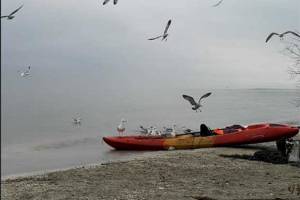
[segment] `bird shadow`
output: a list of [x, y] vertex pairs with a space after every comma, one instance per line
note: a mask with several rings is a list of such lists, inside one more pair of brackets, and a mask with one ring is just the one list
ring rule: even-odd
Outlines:
[[275, 146], [258, 145], [256, 144], [257, 145], [253, 144], [255, 145], [251, 144], [253, 145], [250, 144], [245, 144], [243, 145], [238, 145], [230, 146], [230, 148], [246, 149], [255, 150], [274, 150], [276, 149]]

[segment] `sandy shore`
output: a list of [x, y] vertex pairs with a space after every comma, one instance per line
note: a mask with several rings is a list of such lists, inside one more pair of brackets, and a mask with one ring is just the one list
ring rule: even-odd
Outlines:
[[[92, 167], [71, 169], [64, 171], [52, 172], [44, 175], [34, 176], [12, 179], [8, 179], [1, 182], [1, 199], [110, 199], [114, 200], [129, 199], [188, 199], [186, 200], [203, 199], [300, 199], [300, 175], [300, 169], [299, 165], [293, 164], [276, 164], [285, 162], [278, 157], [276, 152], [264, 149], [252, 148], [211, 148], [209, 149], [203, 149], [180, 151], [167, 151], [154, 156], [127, 161], [122, 161], [104, 164]], [[270, 155], [273, 155], [272, 159], [263, 156], [266, 152]]]

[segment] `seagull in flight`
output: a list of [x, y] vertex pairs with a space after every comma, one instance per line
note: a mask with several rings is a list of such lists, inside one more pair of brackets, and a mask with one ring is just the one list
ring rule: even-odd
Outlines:
[[167, 38], [169, 35], [167, 32], [171, 24], [171, 19], [169, 20], [168, 21], [164, 31], [163, 35], [158, 36], [153, 38], [147, 39], [150, 40], [155, 40], [161, 38], [162, 38], [162, 42], [163, 40], [167, 41]]
[[207, 93], [200, 97], [199, 101], [198, 102], [198, 103], [195, 101], [193, 97], [186, 95], [182, 95], [184, 99], [188, 100], [192, 106], [192, 109], [196, 111], [196, 113], [198, 109], [199, 109], [201, 113], [201, 110], [198, 108], [202, 107], [201, 102], [201, 100], [211, 95], [212, 93], [211, 92]]
[[21, 6], [11, 13], [9, 15], [5, 16], [1, 16], [1, 20], [3, 18], [7, 18], [7, 20], [10, 20], [14, 18], [15, 17], [14, 14], [20, 10], [23, 6], [22, 4]]
[[216, 7], [220, 5], [223, 1], [224, 0], [220, 0], [219, 2], [213, 5], [213, 7]]
[[267, 37], [265, 42], [267, 43], [271, 38], [273, 35], [278, 35], [278, 37], [280, 37], [282, 39], [284, 35], [289, 34], [294, 34], [292, 35], [296, 36], [300, 38], [300, 35], [292, 31], [287, 31], [285, 32], [280, 34], [273, 32], [272, 33], [267, 36], [269, 37]]
[[[104, 0], [103, 5], [105, 5], [111, 0]], [[118, 0], [115, 0], [113, 2], [115, 6], [117, 4]]]
[[77, 125], [81, 125], [81, 119], [82, 121], [81, 117], [73, 117], [73, 124]]
[[[29, 65], [27, 70], [20, 73], [21, 78], [22, 77], [26, 77], [30, 75], [30, 71], [31, 67]], [[18, 72], [19, 72], [19, 71], [18, 70]]]

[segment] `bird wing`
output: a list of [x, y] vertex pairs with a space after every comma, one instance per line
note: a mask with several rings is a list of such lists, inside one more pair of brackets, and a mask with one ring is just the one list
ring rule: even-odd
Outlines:
[[269, 33], [268, 37], [267, 37], [265, 42], [267, 43], [273, 35], [279, 35], [279, 34], [274, 32], [270, 34]]
[[104, 0], [103, 5], [107, 4], [110, 0]]
[[188, 100], [192, 105], [197, 105], [197, 104], [194, 99], [193, 97], [186, 95], [182, 95], [184, 99]]
[[10, 16], [14, 14], [20, 10], [23, 6], [22, 4], [21, 6], [14, 11], [8, 16]]
[[7, 18], [9, 16], [1, 16], [1, 18]]
[[171, 21], [170, 19], [167, 23], [167, 24], [164, 31], [164, 34], [165, 36], [170, 26], [171, 22]]
[[154, 40], [162, 37], [163, 36], [158, 36], [156, 37], [147, 39], [150, 40]]
[[199, 104], [202, 99], [207, 97], [211, 95], [213, 93], [210, 92], [208, 93], [207, 93], [200, 97], [199, 102]]
[[289, 33], [294, 35], [300, 38], [300, 35], [292, 31], [287, 31], [282, 34], [283, 35], [288, 34]]
[[117, 4], [118, 0], [114, 0], [114, 4]]
[[212, 6], [215, 7], [219, 6], [222, 2], [224, 0], [220, 0], [219, 2]]

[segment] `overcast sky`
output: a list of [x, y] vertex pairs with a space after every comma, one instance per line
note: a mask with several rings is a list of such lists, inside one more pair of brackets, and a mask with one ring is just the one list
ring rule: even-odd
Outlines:
[[[32, 65], [33, 82], [48, 88], [84, 87], [95, 91], [100, 88], [109, 90], [115, 88], [145, 89], [150, 88], [179, 89], [200, 88], [295, 88], [295, 80], [291, 80], [287, 73], [287, 68], [291, 63], [289, 59], [280, 52], [283, 48], [278, 38], [273, 38], [267, 45], [264, 40], [270, 32], [282, 32], [288, 30], [300, 30], [300, 0], [224, 0], [222, 4], [215, 8], [211, 6], [219, 0], [119, 0], [118, 4], [114, 5], [110, 1], [105, 7], [100, 0], [1, 0], [1, 15], [10, 13], [20, 5], [25, 4], [13, 20], [1, 19], [1, 58], [2, 78], [7, 90], [11, 84], [20, 84], [20, 82], [14, 83], [17, 75], [17, 70], [25, 69], [28, 65]], [[162, 33], [169, 18], [173, 20], [169, 31], [170, 35], [167, 42], [155, 41], [148, 41], [147, 38], [156, 36]]]

